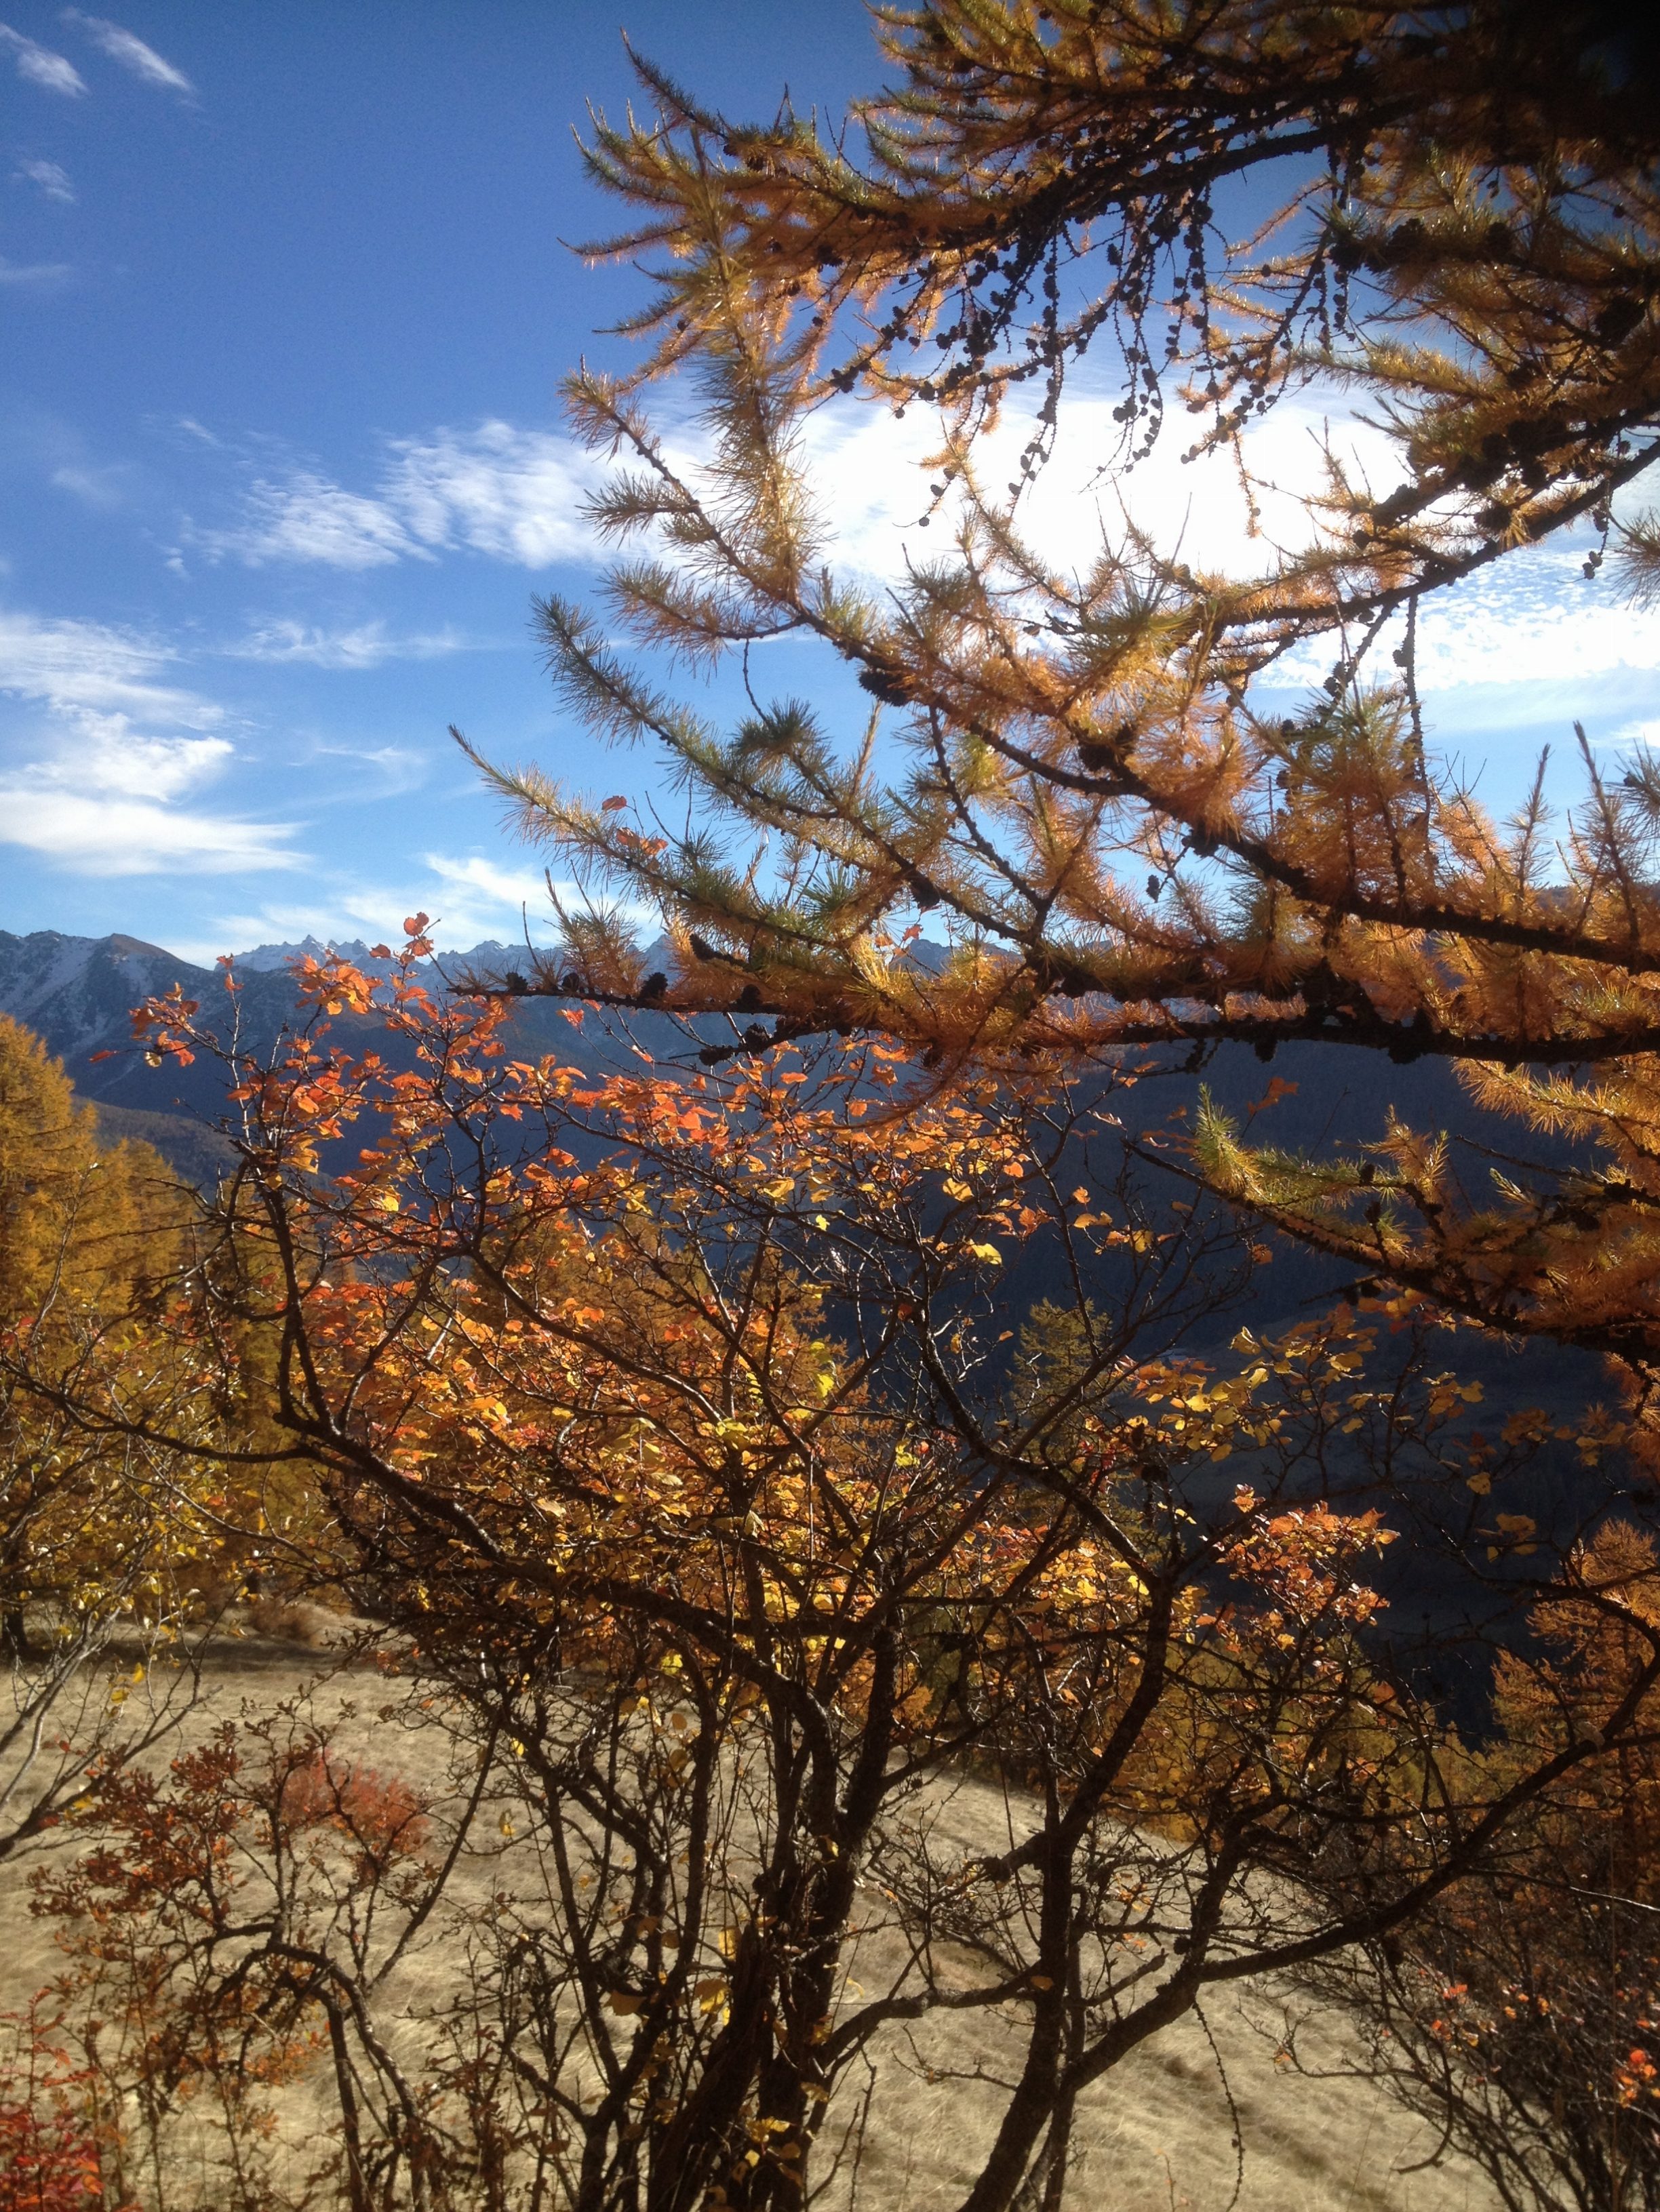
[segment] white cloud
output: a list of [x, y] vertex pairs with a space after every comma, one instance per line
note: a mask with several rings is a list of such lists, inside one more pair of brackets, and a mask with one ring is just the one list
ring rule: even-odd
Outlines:
[[[1591, 688], [1660, 670], [1660, 609], [1643, 611], [1624, 603], [1607, 579], [1583, 577], [1584, 548], [1565, 544], [1518, 551], [1463, 582], [1447, 586], [1424, 603], [1418, 625], [1417, 678], [1421, 692], [1437, 696], [1438, 712], [1478, 715], [1478, 725], [1520, 726], [1549, 720], [1570, 720], [1591, 707]], [[1330, 672], [1330, 649], [1309, 645], [1286, 657], [1278, 673], [1288, 684], [1316, 684]], [[1403, 635], [1403, 618], [1398, 617], [1376, 638], [1371, 664], [1378, 678], [1392, 673], [1389, 656]]]
[[89, 793], [165, 803], [183, 796], [218, 773], [234, 755], [230, 742], [219, 737], [154, 738], [132, 732], [124, 717], [110, 716], [86, 732], [91, 742], [76, 747], [72, 757], [41, 766], [36, 772], [45, 781], [75, 786]]
[[82, 872], [136, 876], [172, 871], [228, 872], [293, 866], [295, 857], [284, 848], [290, 829], [175, 805], [217, 774], [233, 755], [232, 744], [222, 738], [153, 738], [134, 732], [123, 715], [82, 715], [78, 741], [52, 757], [0, 775], [0, 841], [39, 853]]
[[20, 264], [0, 256], [0, 286], [52, 285], [66, 280], [72, 273], [71, 264], [62, 263]]
[[381, 798], [398, 795], [423, 787], [432, 768], [430, 756], [411, 748], [390, 744], [374, 747], [318, 742], [310, 757], [320, 760], [338, 760], [357, 763], [375, 772], [375, 793]]
[[[1353, 477], [1380, 494], [1394, 488], [1402, 471], [1389, 439], [1317, 389], [1284, 401], [1249, 430], [1243, 441], [1254, 501], [1228, 453], [1183, 463], [1187, 419], [1173, 417], [1152, 455], [1125, 473], [1111, 394], [1074, 387], [1061, 410], [1062, 434], [1049, 462], [1021, 498], [1018, 525], [1049, 565], [1064, 575], [1087, 570], [1105, 544], [1123, 547], [1130, 524], [1196, 569], [1238, 576], [1268, 572], [1319, 537], [1307, 500], [1324, 487], [1329, 447]], [[357, 570], [464, 549], [532, 568], [592, 555], [595, 542], [579, 510], [600, 471], [569, 438], [490, 418], [472, 429], [395, 440], [372, 492], [350, 491], [313, 465], [259, 477], [234, 527], [190, 533], [206, 551], [255, 565], [287, 561]], [[1660, 666], [1660, 613], [1640, 617], [1618, 605], [1602, 585], [1580, 589], [1579, 553], [1520, 554], [1426, 607], [1420, 623], [1420, 682], [1426, 690], [1572, 679]], [[843, 400], [820, 408], [805, 424], [804, 446], [835, 562], [874, 583], [892, 582], [950, 539], [951, 500], [921, 528], [931, 502], [924, 457], [940, 442], [937, 419], [917, 407], [900, 422], [889, 409]], [[337, 635], [276, 623], [250, 641], [249, 657], [366, 667], [394, 653], [458, 650], [453, 641], [394, 646], [374, 624]], [[998, 429], [976, 452], [982, 480], [994, 494], [1015, 475], [1036, 402], [1010, 404]], [[1279, 672], [1291, 684], [1320, 680], [1328, 665], [1304, 653]], [[672, 459], [692, 476], [702, 465], [694, 424]]]
[[79, 96], [87, 91], [86, 84], [68, 58], [36, 43], [5, 23], [0, 23], [0, 45], [12, 51], [18, 75], [30, 82], [66, 96]]
[[379, 483], [372, 494], [349, 490], [313, 466], [299, 466], [283, 477], [262, 477], [250, 487], [240, 520], [226, 529], [190, 527], [189, 538], [213, 556], [232, 556], [252, 567], [277, 562], [315, 563], [353, 571], [465, 549], [534, 568], [583, 554], [592, 541], [577, 508], [593, 477], [586, 456], [567, 438], [489, 420], [470, 433], [441, 429], [426, 437], [393, 441]]
[[[1146, 530], [1162, 550], [1196, 568], [1241, 576], [1273, 568], [1276, 546], [1301, 547], [1311, 536], [1304, 495], [1323, 482], [1326, 439], [1348, 465], [1393, 483], [1395, 474], [1383, 434], [1324, 404], [1317, 393], [1284, 401], [1245, 436], [1246, 458], [1256, 484], [1256, 523], [1231, 456], [1220, 453], [1183, 463], [1185, 418], [1172, 418], [1151, 455], [1126, 472], [1122, 466], [1123, 427], [1112, 419], [1112, 396], [1085, 389], [1069, 392], [1061, 409], [1061, 429], [1051, 456], [1019, 500], [1016, 525], [1048, 564], [1064, 574], [1088, 569], [1105, 544], [1123, 545], [1128, 520]], [[836, 559], [878, 581], [900, 578], [907, 560], [925, 559], [949, 541], [954, 503], [947, 497], [926, 529], [933, 473], [922, 464], [943, 442], [937, 416], [914, 406], [901, 422], [889, 409], [849, 399], [823, 406], [806, 423], [805, 448]], [[1032, 433], [1036, 403], [1014, 401], [1006, 408], [996, 431], [976, 443], [975, 467], [987, 495], [998, 498], [1018, 473], [1020, 453]]]
[[131, 32], [107, 20], [85, 15], [71, 7], [64, 10], [62, 21], [76, 25], [108, 58], [146, 82], [189, 96], [195, 89], [190, 79]]
[[46, 621], [0, 609], [0, 690], [46, 710], [56, 731], [32, 733], [31, 757], [0, 768], [0, 843], [21, 846], [82, 872], [125, 876], [179, 870], [226, 872], [294, 866], [286, 825], [259, 823], [181, 805], [221, 773], [234, 756], [218, 705], [164, 678], [175, 655], [153, 641], [88, 621]]
[[330, 670], [370, 670], [392, 659], [429, 659], [468, 649], [466, 639], [453, 629], [402, 636], [389, 634], [384, 622], [376, 620], [350, 629], [331, 631], [286, 618], [273, 620], [252, 631], [240, 643], [225, 649], [228, 657], [277, 664], [307, 664]]
[[67, 172], [57, 162], [45, 159], [25, 159], [13, 173], [17, 179], [34, 184], [47, 198], [65, 204], [73, 204], [76, 196]]
[[[1053, 457], [1018, 504], [1018, 525], [1045, 562], [1063, 574], [1087, 568], [1105, 541], [1122, 544], [1126, 515], [1145, 529], [1160, 550], [1195, 568], [1235, 576], [1273, 571], [1278, 550], [1298, 551], [1316, 537], [1304, 500], [1324, 486], [1326, 440], [1353, 474], [1380, 494], [1394, 488], [1403, 470], [1387, 436], [1313, 392], [1282, 403], [1247, 433], [1244, 452], [1256, 487], [1257, 534], [1232, 460], [1221, 455], [1183, 465], [1184, 419], [1173, 417], [1151, 457], [1122, 475], [1115, 460], [1122, 433], [1105, 396], [1073, 392], [1061, 405], [1062, 434]], [[1583, 545], [1522, 550], [1426, 602], [1419, 621], [1419, 681], [1423, 690], [1447, 693], [1478, 686], [1570, 686], [1660, 668], [1660, 609], [1644, 613], [1620, 604], [1609, 583], [1582, 577]], [[807, 424], [806, 447], [836, 557], [875, 582], [892, 582], [950, 538], [950, 501], [925, 531], [916, 526], [930, 502], [922, 458], [939, 443], [936, 420], [915, 408], [899, 423], [889, 410], [844, 402], [824, 410]], [[982, 481], [995, 493], [1017, 472], [1018, 452], [1031, 434], [1031, 408], [1011, 408], [996, 433], [976, 454]], [[1330, 650], [1311, 646], [1280, 663], [1276, 680], [1296, 685], [1319, 682], [1330, 672]], [[1388, 675], [1399, 624], [1374, 644], [1373, 667]]]
[[169, 808], [162, 804], [78, 793], [19, 778], [0, 778], [0, 842], [36, 852], [76, 872], [106, 877], [179, 872], [233, 873], [295, 866], [295, 857], [282, 842], [293, 833], [288, 827]]
[[1552, 549], [1515, 554], [1465, 585], [1450, 587], [1420, 615], [1419, 681], [1426, 690], [1480, 684], [1583, 683], [1622, 672], [1660, 670], [1660, 610], [1639, 611], [1619, 601], [1609, 584], [1582, 577], [1583, 551]]

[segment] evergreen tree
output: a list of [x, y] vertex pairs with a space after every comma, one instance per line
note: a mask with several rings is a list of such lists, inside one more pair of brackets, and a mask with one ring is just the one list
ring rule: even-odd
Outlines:
[[106, 1148], [99, 1142], [96, 1110], [76, 1100], [72, 1083], [38, 1037], [14, 1020], [0, 1015], [0, 1322], [14, 1324], [37, 1312], [66, 1276], [82, 1291], [126, 1291], [147, 1262], [145, 1243], [168, 1212], [179, 1219], [165, 1166], [149, 1146], [125, 1144]]
[[[13, 1020], [0, 1017], [0, 1656], [19, 1659], [31, 1649], [27, 1607], [54, 1610], [56, 1642], [70, 1652], [113, 1612], [148, 1594], [143, 1582], [155, 1552], [157, 1490], [153, 1468], [133, 1468], [130, 1445], [76, 1429], [58, 1403], [66, 1390], [85, 1390], [96, 1376], [132, 1415], [156, 1396], [156, 1360], [143, 1348], [142, 1284], [181, 1249], [184, 1210], [162, 1162], [146, 1145], [100, 1146], [94, 1109], [77, 1103], [70, 1080], [36, 1036]], [[23, 1703], [27, 1716], [38, 1702], [32, 1677]]]
[[[624, 544], [596, 612], [550, 599], [541, 621], [562, 694], [603, 736], [658, 746], [692, 802], [682, 830], [580, 799], [533, 769], [490, 771], [526, 831], [546, 839], [590, 893], [560, 958], [501, 986], [733, 1015], [738, 1050], [812, 1032], [885, 1030], [947, 1068], [1010, 1053], [1079, 1063], [1133, 1046], [1303, 1040], [1457, 1062], [1481, 1103], [1589, 1139], [1585, 1166], [1463, 1195], [1436, 1142], [1402, 1129], [1365, 1161], [1274, 1159], [1209, 1115], [1194, 1156], [1214, 1187], [1356, 1267], [1511, 1331], [1548, 1333], [1621, 1355], [1645, 1389], [1657, 1351], [1660, 765], [1640, 755], [1609, 777], [1582, 740], [1584, 796], [1554, 823], [1541, 775], [1515, 821], [1497, 824], [1426, 743], [1417, 678], [1420, 611], [1467, 578], [1577, 528], [1591, 589], [1608, 560], [1640, 594], [1660, 574], [1660, 529], [1627, 507], [1660, 446], [1660, 210], [1655, 31], [1620, 6], [1482, 0], [1456, 11], [1255, 0], [934, 0], [877, 14], [897, 83], [832, 136], [786, 107], [769, 125], [736, 128], [642, 64], [656, 114], [598, 129], [589, 161], [635, 220], [594, 252], [659, 257], [654, 295], [629, 327], [651, 347], [629, 379], [579, 374], [569, 388], [578, 427], [620, 465], [593, 507], [601, 532]], [[1300, 544], [1268, 550], [1255, 574], [1200, 573], [1129, 522], [1081, 570], [1048, 554], [1027, 524], [1031, 486], [1055, 445], [1081, 356], [1119, 371], [1118, 448], [1098, 458], [1127, 492], [1177, 396], [1195, 416], [1194, 454], [1231, 452], [1249, 475], [1248, 427], [1288, 392], [1335, 389], [1383, 425], [1400, 480], [1381, 493], [1332, 451]], [[805, 455], [808, 415], [845, 395], [938, 416], [927, 504], [939, 554], [881, 592], [836, 570]], [[730, 728], [642, 672], [629, 643], [704, 670], [785, 635], [812, 641], [852, 671], [872, 703], [867, 725], [838, 731], [832, 707], [760, 693]], [[682, 466], [653, 427], [645, 395], [672, 368], [700, 379], [706, 460]], [[676, 957], [653, 973], [605, 900], [617, 886], [664, 914]], [[1300, 713], [1282, 711], [1286, 669], [1329, 672]], [[938, 972], [906, 952], [919, 921], [952, 948]], [[1012, 472], [991, 434], [1016, 413], [1030, 434]]]

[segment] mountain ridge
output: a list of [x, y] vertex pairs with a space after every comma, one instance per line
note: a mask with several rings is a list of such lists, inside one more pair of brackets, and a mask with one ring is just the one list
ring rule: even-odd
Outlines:
[[[211, 1060], [150, 1069], [132, 1046], [131, 1009], [175, 984], [206, 1006], [222, 1000], [223, 975], [124, 932], [95, 938], [46, 930], [21, 935], [0, 930], [0, 1010], [34, 1030], [65, 1066], [82, 1098], [121, 1114], [183, 1117], [192, 1170], [203, 1157], [199, 1133], [218, 1122], [225, 1109], [222, 1073]], [[1357, 1048], [1290, 1042], [1275, 1055], [1273, 1116], [1257, 1126], [1258, 1138], [1288, 1149], [1323, 1150], [1377, 1140], [1393, 1112], [1409, 1123], [1468, 1136], [1483, 1121], [1449, 1063], [1434, 1058], [1396, 1066]], [[717, 1016], [681, 1024], [665, 1013], [599, 1018], [573, 1031], [556, 1000], [532, 996], [514, 1000], [509, 1015], [520, 1050], [555, 1054], [594, 1070], [626, 1064], [636, 1043], [666, 1062], [694, 1058], [701, 1038], [727, 1040], [736, 1026]], [[330, 942], [309, 938], [292, 945], [269, 944], [237, 957], [237, 1014], [246, 1042], [267, 1050], [296, 1017], [300, 1004], [287, 959], [333, 950], [380, 974], [390, 966], [358, 939]], [[1231, 1115], [1260, 1113], [1271, 1078], [1246, 1048], [1221, 1046], [1207, 1056], [1201, 1075], [1173, 1059], [1138, 1095], [1132, 1118], [1150, 1131], [1164, 1107], [1195, 1103], [1201, 1084]], [[502, 966], [522, 950], [491, 941], [420, 964], [425, 979], [446, 988], [451, 976]], [[344, 1016], [337, 1022], [343, 1036], [367, 1035], [373, 1018]], [[1529, 1147], [1541, 1159], [1557, 1160], [1560, 1145], [1535, 1138]], [[666, 958], [666, 947], [652, 946], [648, 959]]]
[[[111, 1134], [141, 1135], [192, 1181], [201, 1181], [225, 1152], [215, 1127], [225, 1111], [223, 1072], [209, 1059], [151, 1068], [133, 1046], [132, 1011], [175, 985], [206, 1008], [223, 1001], [223, 975], [125, 932], [94, 938], [54, 931], [18, 933], [0, 930], [0, 1011], [33, 1031], [64, 1065], [80, 1097], [98, 1109]], [[235, 1010], [245, 1042], [258, 1051], [268, 1050], [299, 1013], [299, 998], [286, 963], [293, 957], [337, 951], [378, 975], [392, 967], [360, 940], [325, 941], [311, 938], [292, 945], [270, 945], [234, 956], [239, 983]], [[561, 1018], [555, 1001], [529, 997], [514, 1002], [509, 1016], [523, 1049], [601, 1066], [626, 1048], [602, 1021], [579, 1036]], [[520, 950], [488, 939], [467, 951], [417, 963], [423, 980], [446, 989], [451, 976], [502, 964]], [[669, 1017], [648, 1014], [633, 1025], [666, 1052], [685, 1048]], [[371, 1018], [346, 1015], [336, 1022], [343, 1035], [368, 1034]]]

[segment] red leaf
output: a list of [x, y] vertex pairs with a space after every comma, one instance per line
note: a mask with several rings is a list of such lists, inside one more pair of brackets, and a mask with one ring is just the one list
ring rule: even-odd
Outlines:
[[89, 1064], [102, 1061], [116, 1055], [115, 1048], [103, 1048], [89, 1056]]
[[612, 795], [603, 800], [601, 811], [611, 811], [625, 809], [630, 803], [625, 795]]

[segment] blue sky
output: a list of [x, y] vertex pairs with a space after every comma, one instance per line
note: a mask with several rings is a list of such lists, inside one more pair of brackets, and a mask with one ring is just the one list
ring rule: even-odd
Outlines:
[[[640, 790], [650, 763], [605, 761], [553, 702], [527, 630], [532, 592], [581, 589], [595, 564], [577, 512], [588, 465], [564, 436], [555, 387], [581, 352], [604, 360], [617, 343], [595, 331], [639, 298], [628, 271], [588, 270], [560, 244], [606, 228], [613, 215], [584, 180], [571, 137], [588, 100], [617, 109], [629, 88], [618, 28], [704, 96], [736, 111], [770, 111], [781, 87], [833, 111], [875, 80], [876, 58], [857, 0], [791, 9], [766, 0], [543, 0], [177, 2], [102, 17], [56, 5], [9, 5], [0, 27], [0, 917], [7, 929], [125, 930], [198, 955], [306, 933], [379, 935], [416, 904], [442, 915], [449, 944], [517, 933], [520, 902], [539, 906], [539, 872], [444, 736], [452, 720], [496, 757], [534, 757], [580, 785]], [[1500, 802], [1519, 787], [1539, 742], [1568, 743], [1575, 714], [1610, 747], [1659, 722], [1660, 617], [1633, 618], [1565, 548], [1468, 593], [1426, 631], [1435, 722]], [[873, 574], [892, 569], [922, 497], [913, 471], [927, 431], [848, 404], [816, 434], [848, 561]], [[1238, 526], [1225, 484], [1182, 478], [1171, 457], [1142, 477], [1137, 495], [1193, 550], [1226, 552]], [[1041, 494], [1052, 533], [1095, 529], [1088, 456], [1111, 394], [1079, 409], [1073, 450]], [[1313, 450], [1317, 407], [1271, 417], [1263, 462], [1290, 481]]]

